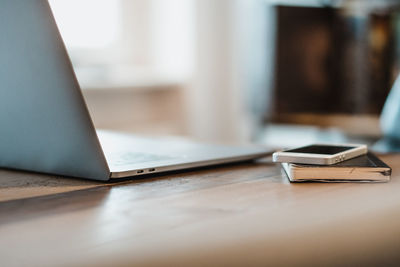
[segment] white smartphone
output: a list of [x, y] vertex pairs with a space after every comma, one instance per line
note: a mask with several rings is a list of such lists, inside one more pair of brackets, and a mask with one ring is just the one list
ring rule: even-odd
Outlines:
[[310, 145], [293, 149], [273, 153], [273, 161], [276, 162], [300, 163], [304, 164], [327, 165], [335, 164], [367, 153], [368, 150], [366, 145], [360, 144], [314, 144]]

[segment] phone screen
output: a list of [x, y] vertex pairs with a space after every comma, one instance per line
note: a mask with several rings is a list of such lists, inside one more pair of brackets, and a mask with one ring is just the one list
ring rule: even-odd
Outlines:
[[286, 152], [301, 153], [318, 154], [322, 154], [331, 155], [335, 154], [351, 149], [355, 148], [356, 147], [346, 146], [339, 146], [321, 145], [309, 145], [311, 146], [307, 146], [289, 150], [283, 151]]

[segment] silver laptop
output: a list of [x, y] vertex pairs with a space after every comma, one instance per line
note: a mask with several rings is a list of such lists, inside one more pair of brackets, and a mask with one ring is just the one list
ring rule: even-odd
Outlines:
[[256, 159], [271, 154], [266, 148], [221, 146], [198, 144], [177, 138], [146, 138], [111, 132], [96, 131], [92, 122], [71, 64], [47, 0], [0, 0], [0, 167], [100, 180], [149, 174], [189, 168]]

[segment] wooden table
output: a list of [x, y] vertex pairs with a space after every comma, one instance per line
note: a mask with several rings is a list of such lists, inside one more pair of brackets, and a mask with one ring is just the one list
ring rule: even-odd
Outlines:
[[204, 265], [245, 266], [253, 265], [272, 266], [293, 265], [306, 266], [347, 264], [361, 266], [372, 265], [383, 266], [400, 264], [400, 155], [387, 155], [382, 157], [393, 169], [392, 182], [383, 184], [349, 183], [327, 184], [320, 183], [290, 184], [278, 165], [267, 162], [250, 163], [178, 173], [72, 192], [0, 203], [0, 256], [1, 266], [77, 266], [94, 265], [98, 266], [167, 265], [171, 266]]

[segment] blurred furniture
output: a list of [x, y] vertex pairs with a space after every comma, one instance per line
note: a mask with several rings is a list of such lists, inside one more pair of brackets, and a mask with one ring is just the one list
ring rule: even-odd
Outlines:
[[[278, 165], [265, 161], [178, 173], [99, 186], [94, 188], [52, 195], [0, 202], [0, 241], [1, 261], [3, 266], [202, 266], [214, 265], [231, 266], [334, 266], [380, 266], [397, 265], [400, 260], [400, 229], [398, 225], [400, 218], [400, 153], [381, 157], [393, 168], [392, 181], [384, 184], [356, 183], [325, 184], [321, 183], [290, 184]], [[15, 175], [19, 172], [5, 171], [0, 175]]]
[[[269, 88], [271, 100], [264, 116], [265, 122], [305, 124], [323, 127], [337, 127], [347, 132], [376, 137], [380, 135], [378, 129], [372, 129], [378, 125], [381, 110], [392, 85], [400, 70], [400, 15], [400, 6], [398, 1], [385, 0], [379, 1], [346, 0], [338, 1], [295, 1], [275, 0], [276, 24], [275, 56], [271, 59], [274, 63], [274, 83]], [[358, 126], [360, 116], [365, 120], [371, 121], [370, 127]], [[343, 123], [337, 123], [334, 118], [340, 116]]]
[[188, 135], [187, 124], [186, 126], [187, 115], [184, 97], [184, 85], [174, 83], [164, 84], [148, 84], [133, 86], [126, 86], [122, 85], [114, 88], [94, 88], [88, 87], [82, 91], [89, 109], [92, 118], [96, 128], [103, 129], [108, 129], [148, 135]]

